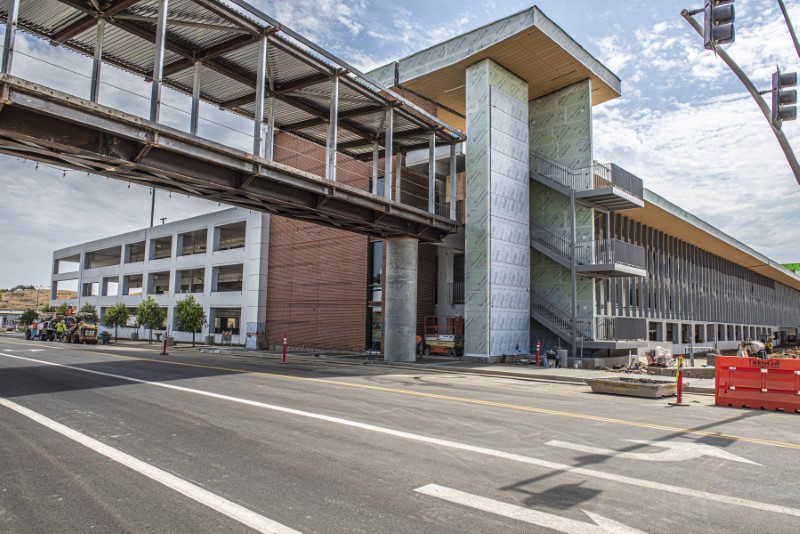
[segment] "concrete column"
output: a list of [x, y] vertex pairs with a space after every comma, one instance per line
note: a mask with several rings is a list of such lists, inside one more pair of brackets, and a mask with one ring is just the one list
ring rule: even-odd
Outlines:
[[246, 243], [244, 268], [243, 301], [240, 329], [240, 339], [245, 339], [245, 345], [247, 349], [262, 349], [266, 347], [266, 317], [269, 252], [270, 215], [258, 212], [253, 212], [248, 216], [247, 221]]
[[466, 278], [465, 301], [465, 358], [477, 360], [491, 360], [505, 355], [529, 353], [530, 347], [530, 254], [528, 84], [490, 59], [485, 59], [467, 68], [467, 107], [466, 192], [468, 220], [465, 229]]
[[418, 240], [410, 237], [386, 238], [386, 263], [384, 304], [385, 308], [385, 324], [383, 334], [383, 349], [384, 361], [398, 361], [413, 362], [416, 358], [417, 275], [418, 269]]

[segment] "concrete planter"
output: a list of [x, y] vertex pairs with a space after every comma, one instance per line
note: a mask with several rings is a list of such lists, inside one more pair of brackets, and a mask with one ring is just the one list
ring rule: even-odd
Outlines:
[[650, 398], [658, 398], [677, 395], [677, 386], [676, 382], [668, 382], [656, 381], [651, 379], [619, 377], [620, 378], [610, 378], [588, 379], [586, 381], [591, 387], [593, 392]]

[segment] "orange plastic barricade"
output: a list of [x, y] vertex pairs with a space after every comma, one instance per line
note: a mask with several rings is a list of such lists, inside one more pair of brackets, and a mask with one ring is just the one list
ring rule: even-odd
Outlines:
[[717, 405], [722, 406], [790, 412], [800, 412], [800, 360], [790, 359], [766, 359], [735, 357], [716, 357], [715, 400]]

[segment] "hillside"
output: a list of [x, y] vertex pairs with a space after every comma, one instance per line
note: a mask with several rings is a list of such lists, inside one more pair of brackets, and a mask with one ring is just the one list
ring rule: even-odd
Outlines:
[[[8, 309], [19, 310], [32, 309], [36, 308], [37, 300], [37, 290], [16, 290], [5, 292], [0, 295], [0, 309]], [[49, 303], [50, 288], [44, 288], [38, 291], [38, 303], [40, 308]], [[58, 291], [58, 302], [77, 298], [77, 293], [72, 291]]]

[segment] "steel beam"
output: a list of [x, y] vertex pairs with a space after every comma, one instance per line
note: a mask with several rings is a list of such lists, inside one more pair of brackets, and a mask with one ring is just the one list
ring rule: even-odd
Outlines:
[[0, 67], [0, 71], [5, 74], [9, 74], [11, 70], [16, 32], [18, 21], [20, 0], [12, 0], [8, 9], [3, 51], [2, 54], [2, 64]]
[[274, 160], [275, 127], [275, 98], [270, 96], [267, 101], [267, 131], [264, 150], [264, 158], [270, 160]]
[[204, 50], [197, 51], [193, 58], [183, 58], [164, 66], [163, 72], [165, 77], [170, 76], [190, 68], [198, 61], [210, 60], [225, 54], [245, 47], [257, 41], [250, 35], [241, 35], [223, 42]]
[[372, 144], [372, 186], [371, 188], [373, 196], [378, 194], [378, 174], [380, 171], [380, 167], [378, 164], [379, 157], [378, 156], [379, 146], [377, 141]]
[[201, 98], [201, 77], [202, 63], [198, 61], [194, 64], [193, 87], [190, 120], [190, 133], [193, 135], [197, 135], [199, 124], [199, 110]]
[[159, 120], [162, 89], [165, 46], [167, 38], [166, 33], [167, 28], [168, 8], [169, 0], [159, 0], [158, 23], [156, 29], [155, 52], [151, 95], [150, 120], [156, 122]]
[[267, 48], [267, 40], [265, 36], [259, 41], [258, 56], [258, 67], [256, 81], [256, 89], [254, 123], [254, 137], [253, 154], [260, 157], [264, 157], [264, 116], [265, 98], [266, 76]]
[[457, 190], [456, 184], [457, 166], [457, 160], [456, 151], [457, 145], [453, 144], [450, 147], [450, 213], [449, 215], [451, 220], [457, 220], [457, 202], [456, 198]]
[[326, 149], [325, 178], [331, 181], [336, 181], [337, 145], [338, 119], [338, 109], [339, 101], [338, 97], [339, 89], [339, 75], [332, 77], [331, 84], [331, 96], [330, 113]]
[[402, 153], [398, 150], [396, 157], [397, 161], [395, 167], [396, 172], [395, 183], [395, 201], [402, 202], [401, 197], [402, 168]]
[[99, 97], [103, 48], [105, 29], [105, 19], [100, 19], [97, 24], [96, 33], [95, 49], [94, 53], [90, 95], [90, 101], [96, 103]]
[[428, 211], [435, 214], [435, 181], [436, 175], [435, 173], [436, 169], [435, 160], [436, 138], [436, 134], [432, 132], [429, 143], [429, 155], [428, 178]]
[[392, 168], [394, 123], [394, 110], [392, 106], [388, 106], [385, 111], [386, 115], [385, 119], [386, 127], [384, 139], [385, 152], [384, 159], [384, 196], [390, 200], [392, 196]]

